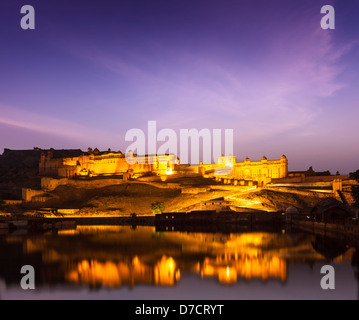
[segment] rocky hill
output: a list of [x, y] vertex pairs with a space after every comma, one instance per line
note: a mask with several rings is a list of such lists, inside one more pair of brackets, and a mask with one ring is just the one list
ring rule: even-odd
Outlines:
[[[182, 193], [181, 187], [160, 187], [144, 182], [137, 182], [133, 181], [125, 184], [92, 189], [86, 189], [69, 186], [60, 186], [49, 194], [51, 198], [44, 203], [26, 203], [21, 206], [23, 211], [30, 211], [40, 209], [41, 207], [52, 208], [57, 208], [80, 209], [80, 215], [130, 215], [135, 212], [138, 215], [152, 215], [151, 204], [158, 201], [164, 203], [166, 212], [189, 211], [201, 202], [222, 197], [225, 197], [231, 210], [241, 211], [245, 208], [269, 211], [285, 211], [286, 208], [293, 205], [304, 210], [312, 207], [318, 203], [324, 195], [313, 192], [285, 192], [276, 190], [262, 189], [255, 189], [251, 191], [241, 192], [235, 187], [225, 190], [217, 189], [214, 187], [209, 189], [205, 192], [199, 192], [194, 194]], [[190, 178], [192, 181], [197, 179]]]
[[[171, 176], [164, 182], [158, 177], [146, 177], [123, 184], [96, 188], [81, 188], [69, 185], [57, 187], [54, 191], [50, 192], [48, 201], [39, 203], [25, 203], [13, 208], [16, 211], [36, 210], [42, 208], [64, 208], [79, 209], [82, 214], [128, 215], [134, 213], [141, 215], [152, 214], [151, 204], [157, 201], [165, 203], [165, 211], [186, 211], [190, 210], [203, 201], [225, 197], [231, 210], [240, 210], [244, 208], [271, 211], [283, 211], [291, 205], [304, 209], [310, 208], [317, 204], [324, 195], [315, 192], [303, 191], [292, 191], [265, 189], [257, 189], [245, 191], [238, 186], [225, 185], [212, 179], [194, 175], [192, 176]], [[5, 149], [0, 158], [0, 199], [21, 199], [21, 191], [22, 187], [35, 188], [40, 188], [40, 178], [38, 174], [38, 165], [41, 153], [49, 151], [35, 148], [32, 150], [13, 150]], [[82, 152], [81, 150], [51, 150], [55, 157], [73, 156]], [[191, 192], [182, 192], [186, 190], [191, 189]]]
[[38, 173], [39, 161], [42, 153], [52, 150], [54, 158], [58, 157], [73, 156], [82, 153], [82, 151], [78, 149], [60, 150], [35, 148], [31, 150], [16, 150], [4, 149], [3, 155], [0, 155], [0, 199], [21, 199], [21, 189], [25, 187], [28, 188], [39, 188], [41, 182]]

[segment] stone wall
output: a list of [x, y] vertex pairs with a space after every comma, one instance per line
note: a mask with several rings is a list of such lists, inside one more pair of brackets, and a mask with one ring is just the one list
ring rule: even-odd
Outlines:
[[95, 179], [71, 179], [63, 178], [59, 179], [47, 177], [43, 177], [41, 180], [41, 188], [47, 191], [51, 191], [62, 185], [66, 185], [78, 188], [90, 189], [95, 188], [99, 188], [108, 186], [113, 185], [118, 185], [123, 183], [123, 178], [111, 178], [105, 179], [107, 178]]
[[42, 177], [41, 180], [41, 189], [49, 191], [51, 191], [55, 189], [60, 185], [67, 185], [69, 180], [70, 179], [65, 178], [59, 179], [48, 177]]
[[347, 175], [334, 175], [330, 176], [306, 176], [305, 178], [305, 182], [325, 182], [332, 181], [335, 179], [340, 179], [344, 180], [349, 179], [349, 176]]
[[206, 187], [193, 187], [191, 188], [182, 188], [181, 193], [186, 194], [195, 194], [207, 192], [210, 189]]
[[44, 194], [44, 192], [43, 190], [39, 190], [28, 188], [22, 188], [22, 200], [28, 202], [29, 202], [33, 201], [33, 197], [39, 196]]
[[100, 188], [112, 185], [118, 185], [123, 183], [123, 180], [119, 178], [120, 179], [88, 179], [84, 180], [70, 179], [68, 181], [68, 185], [71, 186], [78, 188], [90, 189], [95, 188]]

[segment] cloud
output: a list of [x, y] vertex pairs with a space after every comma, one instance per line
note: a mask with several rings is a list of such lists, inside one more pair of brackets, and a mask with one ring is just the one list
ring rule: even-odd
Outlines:
[[[60, 119], [54, 117], [17, 108], [0, 105], [1, 114], [0, 119], [0, 123], [5, 125], [38, 133], [45, 135], [43, 136], [49, 135], [56, 136], [66, 141], [72, 141], [76, 142], [80, 145], [95, 145], [101, 147], [105, 147], [111, 145], [118, 146], [121, 141], [124, 141], [121, 135], [112, 132], [108, 132], [89, 126], [85, 126], [78, 123]], [[35, 140], [32, 144], [36, 145], [41, 142]]]
[[[89, 47], [86, 41], [67, 42], [65, 49], [77, 56], [112, 73], [134, 90], [128, 97], [126, 92], [121, 92], [121, 98], [126, 97], [126, 105], [139, 110], [138, 117], [129, 120], [135, 127], [146, 126], [146, 120], [157, 120], [159, 125], [175, 129], [180, 128], [224, 127], [238, 129], [243, 140], [263, 139], [289, 133], [296, 129], [306, 132], [306, 125], [318, 120], [323, 111], [323, 101], [333, 96], [348, 84], [338, 79], [344, 68], [343, 58], [356, 43], [352, 42], [339, 47], [335, 42], [335, 34], [329, 30], [322, 30], [319, 25], [319, 11], [311, 8], [312, 14], [307, 14], [303, 20], [301, 10], [287, 15], [284, 24], [278, 22], [272, 26], [274, 30], [265, 30], [262, 37], [270, 36], [270, 42], [265, 39], [258, 39], [254, 52], [262, 52], [253, 57], [247, 54], [239, 55], [239, 59], [227, 59], [223, 52], [208, 45], [202, 50], [196, 51], [180, 44], [168, 46], [157, 39], [136, 35], [141, 43], [140, 47], [135, 45], [136, 41], [105, 46], [93, 44]], [[244, 50], [239, 40], [237, 45], [230, 48], [240, 53]]]

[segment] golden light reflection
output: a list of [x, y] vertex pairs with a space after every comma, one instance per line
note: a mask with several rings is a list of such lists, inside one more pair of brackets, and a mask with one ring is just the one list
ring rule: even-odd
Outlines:
[[67, 229], [63, 230], [58, 230], [57, 233], [59, 235], [74, 235], [78, 233], [76, 230], [77, 229], [70, 229], [66, 230]]
[[161, 260], [156, 264], [154, 271], [155, 278], [155, 282], [156, 284], [165, 285], [174, 285], [180, 278], [180, 271], [177, 267], [175, 262], [173, 258], [171, 257], [162, 256]]
[[217, 276], [220, 283], [232, 283], [237, 282], [237, 276], [244, 278], [248, 280], [255, 278], [266, 280], [269, 278], [274, 278], [282, 280], [280, 281], [285, 281], [287, 277], [287, 265], [286, 261], [277, 257], [263, 256], [253, 257], [245, 256], [237, 256], [236, 260], [230, 260], [226, 261], [228, 264], [225, 268], [219, 259], [212, 259], [206, 258], [200, 271], [201, 277], [210, 277]]
[[109, 287], [119, 287], [125, 284], [132, 286], [136, 283], [153, 283], [166, 286], [169, 285], [173, 285], [180, 279], [180, 272], [173, 258], [164, 256], [153, 266], [142, 263], [136, 255], [128, 264], [122, 262], [114, 263], [116, 262], [106, 261], [102, 262], [95, 260], [83, 260], [77, 263], [77, 265], [66, 274], [66, 278], [69, 282], [78, 283], [83, 283], [95, 286], [103, 285]]
[[108, 261], [104, 262], [99, 262], [95, 260], [88, 261], [84, 260], [79, 262], [77, 266], [77, 270], [73, 270], [68, 273], [67, 278], [70, 282], [77, 282], [86, 283], [92, 285], [102, 285], [111, 287], [118, 286], [122, 286], [122, 280], [128, 277], [129, 272], [128, 267], [122, 263], [116, 264], [112, 262]]
[[228, 267], [222, 267], [218, 269], [218, 276], [219, 282], [225, 284], [229, 284], [236, 283], [237, 281], [237, 271], [232, 267], [226, 266]]
[[[312, 238], [292, 238], [286, 234], [282, 234], [258, 232], [236, 234], [176, 232], [165, 232], [159, 237], [153, 227], [140, 227], [133, 229], [128, 226], [79, 226], [74, 233], [68, 232], [60, 233], [60, 237], [46, 236], [27, 237], [21, 245], [25, 253], [41, 256], [41, 262], [50, 266], [62, 266], [51, 271], [53, 275], [58, 275], [70, 282], [86, 284], [94, 286], [120, 287], [126, 285], [132, 287], [138, 284], [151, 284], [165, 286], [173, 286], [178, 282], [183, 274], [194, 272], [204, 278], [216, 278], [219, 283], [226, 284], [239, 283], [244, 280], [259, 279], [265, 281], [269, 279], [274, 279], [284, 282], [287, 278], [289, 263], [309, 263], [325, 259], [323, 255], [314, 250], [312, 244]], [[335, 262], [350, 260], [354, 250], [349, 250], [345, 253], [335, 258]], [[10, 236], [5, 240], [14, 244], [21, 239]]]

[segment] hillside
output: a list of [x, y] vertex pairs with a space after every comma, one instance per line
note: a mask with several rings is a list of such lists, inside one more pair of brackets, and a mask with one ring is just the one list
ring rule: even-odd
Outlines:
[[[321, 195], [314, 192], [306, 192], [263, 189], [254, 189], [250, 191], [245, 191], [237, 186], [224, 185], [212, 179], [202, 177], [195, 174], [187, 176], [168, 176], [167, 181], [162, 182], [159, 176], [148, 176], [119, 185], [115, 185], [98, 188], [77, 188], [69, 185], [65, 186], [60, 186], [49, 194], [49, 200], [43, 203], [27, 203], [11, 208], [13, 212], [21, 212], [43, 208], [62, 208], [81, 209], [81, 214], [128, 215], [134, 213], [141, 215], [152, 214], [151, 204], [157, 201], [165, 203], [165, 210], [170, 212], [191, 210], [202, 201], [223, 197], [229, 202], [229, 207], [233, 210], [239, 210], [247, 208], [271, 211], [283, 211], [291, 205], [305, 209], [313, 207], [320, 199]], [[38, 164], [42, 153], [48, 151], [35, 148], [32, 150], [13, 150], [5, 149], [0, 158], [0, 199], [21, 199], [21, 187], [40, 188], [40, 178], [38, 174]], [[52, 150], [53, 156], [58, 157], [74, 155], [83, 151], [79, 150]], [[190, 189], [194, 189], [189, 192], [182, 192]]]
[[290, 192], [282, 190], [261, 189], [250, 192], [239, 193], [229, 197], [230, 204], [233, 208], [238, 207], [244, 207], [268, 211], [285, 211], [290, 205], [305, 210], [311, 208], [317, 204], [323, 197], [327, 197], [329, 195], [306, 191], [298, 191], [294, 190]]
[[304, 209], [310, 208], [319, 202], [321, 198], [318, 194], [307, 192], [303, 193], [297, 192], [283, 192], [275, 190], [261, 189], [255, 189], [251, 191], [244, 192], [240, 192], [234, 187], [227, 190], [222, 190], [214, 188], [207, 191], [194, 194], [182, 193], [181, 188], [175, 187], [157, 187], [145, 182], [131, 182], [126, 184], [110, 186], [94, 189], [81, 189], [69, 186], [60, 186], [50, 193], [51, 199], [44, 203], [26, 203], [22, 205], [22, 210], [35, 210], [41, 207], [54, 208], [63, 208], [80, 209], [81, 215], [128, 215], [135, 213], [138, 215], [152, 215], [151, 204], [157, 201], [164, 203], [166, 212], [185, 211], [190, 210], [202, 201], [206, 201], [224, 196], [228, 202], [231, 209], [239, 211], [244, 208], [248, 208], [269, 211], [283, 211], [291, 205]]
[[21, 188], [39, 188], [41, 183], [40, 178], [38, 175], [39, 161], [42, 153], [52, 151], [54, 158], [60, 157], [77, 155], [82, 153], [82, 151], [78, 149], [60, 150], [48, 149], [50, 150], [44, 150], [39, 148], [35, 148], [31, 150], [16, 150], [4, 149], [3, 155], [0, 155], [0, 199], [21, 199]]

